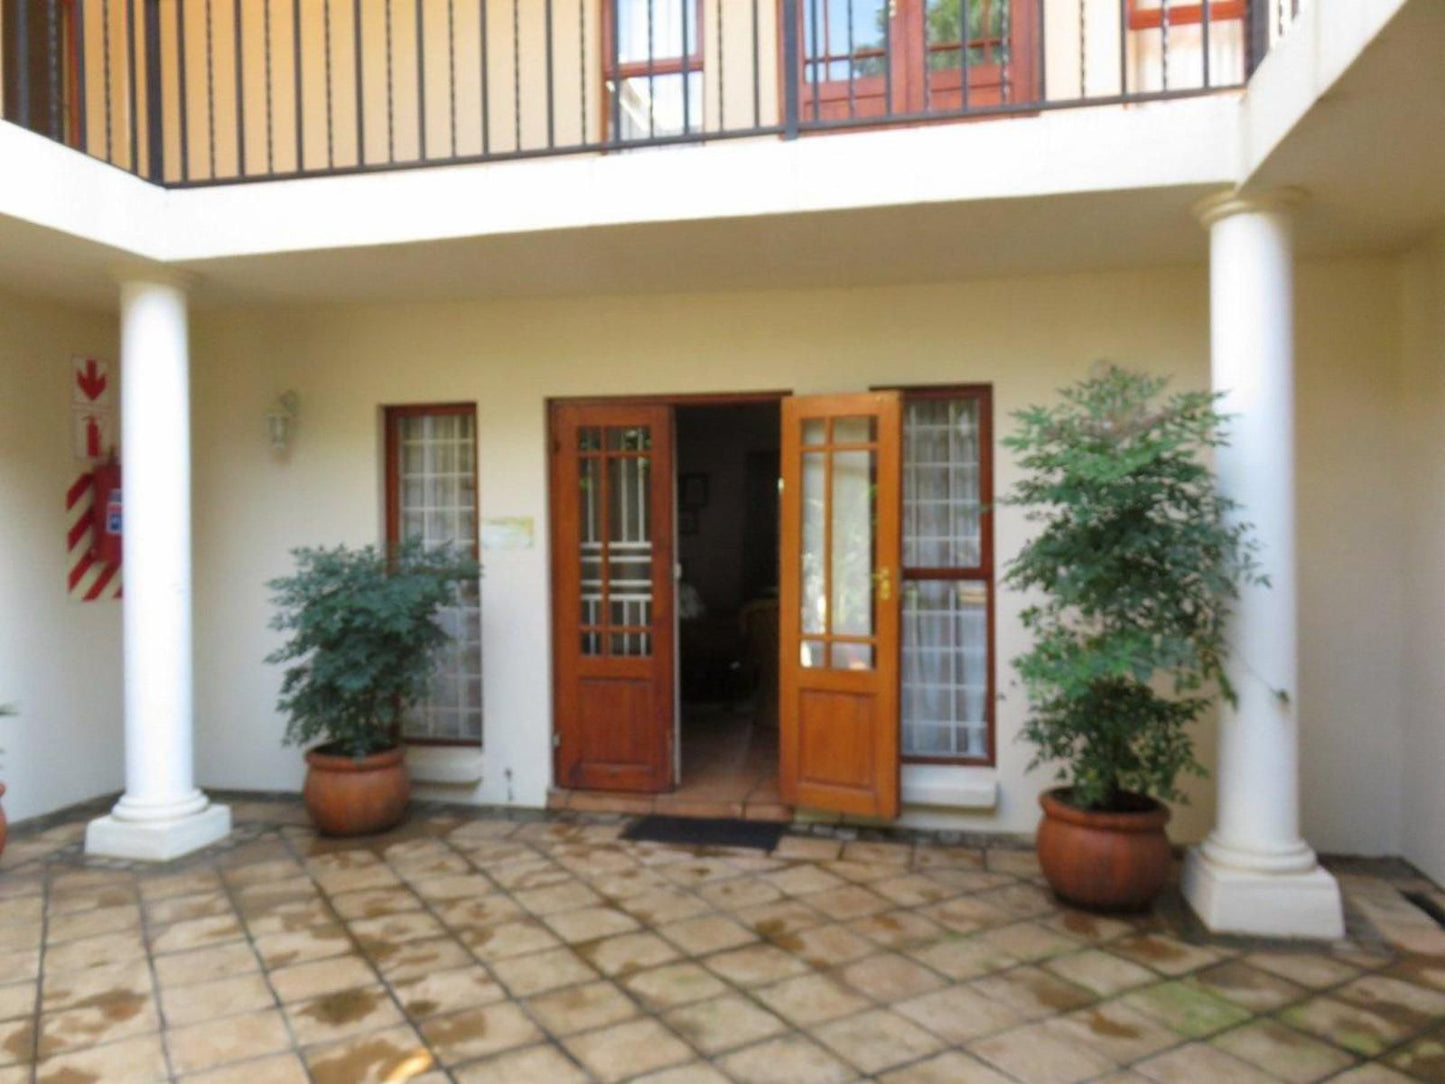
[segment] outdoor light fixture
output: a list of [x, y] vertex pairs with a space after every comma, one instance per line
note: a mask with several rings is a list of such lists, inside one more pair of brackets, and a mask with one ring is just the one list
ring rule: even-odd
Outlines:
[[266, 418], [268, 423], [271, 445], [274, 451], [282, 452], [287, 449], [290, 428], [297, 418], [299, 410], [299, 400], [296, 392], [288, 390], [277, 397], [271, 408], [267, 411]]

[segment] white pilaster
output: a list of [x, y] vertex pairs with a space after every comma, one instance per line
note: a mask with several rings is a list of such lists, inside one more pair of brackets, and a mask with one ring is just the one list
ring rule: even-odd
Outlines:
[[1198, 213], [1210, 232], [1211, 373], [1213, 390], [1224, 393], [1222, 409], [1231, 416], [1229, 446], [1217, 451], [1220, 490], [1241, 504], [1241, 518], [1253, 524], [1269, 586], [1245, 586], [1231, 624], [1229, 674], [1238, 696], [1237, 707], [1221, 704], [1217, 764], [1217, 824], [1206, 841], [1189, 852], [1183, 874], [1183, 894], [1211, 930], [1270, 936], [1336, 938], [1345, 932], [1339, 887], [1300, 835], [1294, 424], [1293, 265], [1291, 215], [1299, 194], [1288, 190], [1255, 197], [1231, 193], [1204, 201]]
[[121, 275], [121, 425], [124, 577], [123, 608], [125, 752], [125, 792], [110, 814], [87, 825], [86, 852], [133, 859], [167, 860], [208, 845], [230, 832], [229, 809], [211, 804], [193, 782], [193, 727], [191, 520], [187, 301], [184, 280], [155, 269], [138, 269]]

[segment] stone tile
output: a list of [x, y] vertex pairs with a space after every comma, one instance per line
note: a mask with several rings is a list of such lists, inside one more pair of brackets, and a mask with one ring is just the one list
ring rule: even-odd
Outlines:
[[625, 912], [608, 907], [597, 907], [566, 911], [545, 916], [542, 921], [562, 940], [570, 944], [595, 941], [639, 929], [638, 922]]
[[373, 918], [396, 914], [406, 911], [419, 910], [423, 905], [417, 894], [404, 887], [388, 887], [373, 889], [365, 889], [332, 897], [331, 904], [340, 917], [347, 920]]
[[1244, 957], [1246, 963], [1304, 987], [1320, 989], [1341, 984], [1356, 976], [1360, 969], [1322, 953], [1288, 952], [1257, 952]]
[[1331, 1084], [1416, 1084], [1415, 1079], [1377, 1062], [1364, 1065], [1344, 1073], [1332, 1079]]
[[135, 997], [147, 997], [154, 991], [149, 961], [142, 959], [104, 967], [98, 967], [77, 971], [69, 971], [46, 977], [40, 1006], [45, 1013], [71, 1008], [121, 994], [128, 994]]
[[637, 1007], [618, 987], [609, 982], [602, 981], [585, 985], [566, 988], [532, 998], [525, 1003], [528, 1011], [543, 1027], [553, 1034], [563, 1036], [616, 1023], [637, 1015]]
[[543, 1034], [515, 1003], [507, 1002], [480, 1007], [449, 1015], [435, 1017], [419, 1025], [421, 1033], [436, 1052], [443, 1065], [450, 1067], [468, 1061], [539, 1041]]
[[1377, 1013], [1325, 996], [1318, 996], [1283, 1011], [1279, 1016], [1285, 1023], [1366, 1057], [1375, 1057], [1408, 1037], [1410, 1029]]
[[33, 1018], [23, 1018], [0, 1023], [0, 1066], [33, 1062], [36, 1055], [36, 1028]]
[[887, 913], [875, 914], [849, 922], [847, 928], [884, 948], [895, 950], [901, 950], [946, 939], [952, 939], [955, 935], [930, 919], [909, 911], [900, 910]]
[[1119, 1002], [1115, 1001], [1077, 1011], [1046, 1022], [1050, 1033], [1095, 1052], [1107, 1059], [1120, 1064], [1132, 1063], [1179, 1044], [1179, 1036], [1162, 1024]]
[[970, 937], [911, 947], [905, 954], [956, 982], [977, 978], [1017, 965], [1018, 961], [991, 944]]
[[806, 836], [786, 834], [781, 837], [777, 846], [772, 853], [775, 857], [808, 861], [826, 861], [836, 859], [841, 855], [843, 843], [838, 840]]
[[856, 1073], [850, 1066], [816, 1043], [796, 1034], [766, 1041], [722, 1057], [718, 1067], [740, 1084], [843, 1084], [855, 1078]]
[[1023, 1014], [1003, 1003], [987, 997], [967, 987], [954, 986], [893, 1005], [894, 1011], [953, 1044], [960, 1045], [986, 1035], [1016, 1027], [1026, 1022]]
[[232, 914], [231, 902], [220, 890], [212, 892], [180, 897], [171, 897], [144, 904], [143, 910], [147, 924], [153, 928], [177, 922], [200, 918]]
[[805, 1028], [866, 1009], [871, 1004], [868, 1000], [831, 975], [807, 974], [753, 991], [753, 995], [775, 1012], [796, 1026]]
[[672, 1010], [663, 1019], [675, 1031], [705, 1055], [712, 1057], [724, 1051], [762, 1040], [787, 1030], [787, 1025], [776, 1016], [739, 995], [729, 995]]
[[1171, 981], [1126, 994], [1122, 999], [1125, 1004], [1164, 1024], [1181, 1035], [1192, 1038], [1200, 1038], [1242, 1023], [1251, 1016], [1248, 1011], [1213, 994], [1203, 987], [1188, 981]]
[[1074, 1010], [1089, 1004], [1096, 999], [1090, 992], [1037, 967], [1023, 966], [1009, 971], [979, 979], [969, 984], [969, 988], [985, 997], [1008, 1006], [1030, 1021]]
[[182, 987], [165, 987], [160, 998], [167, 1026], [174, 1028], [231, 1015], [274, 1007], [275, 999], [264, 978], [256, 972]]
[[17, 983], [11, 983], [0, 987], [0, 1021], [8, 1020], [32, 1014], [35, 1010], [38, 998], [38, 984], [34, 979]]
[[1270, 1012], [1303, 999], [1309, 993], [1305, 988], [1241, 960], [1231, 960], [1196, 973], [1192, 979], [1211, 992], [1255, 1012]]
[[1136, 927], [1127, 921], [1065, 908], [1055, 915], [1042, 920], [1045, 925], [1088, 943], [1099, 944], [1133, 934]]
[[847, 883], [844, 879], [810, 864], [800, 864], [765, 875], [761, 878], [783, 894], [793, 896], [804, 896], [841, 888]]
[[519, 1050], [515, 1050], [466, 1065], [454, 1071], [454, 1078], [461, 1084], [587, 1084], [588, 1077], [560, 1050], [553, 1046], [541, 1044]]
[[580, 880], [570, 879], [553, 885], [516, 892], [512, 896], [524, 909], [535, 915], [544, 916], [573, 909], [598, 906], [603, 902], [602, 897]]
[[933, 878], [918, 874], [909, 874], [875, 882], [869, 886], [872, 891], [900, 906], [911, 907], [940, 903], [958, 895], [960, 890], [944, 884]]
[[288, 1053], [269, 1056], [186, 1077], [184, 1084], [309, 1084], [310, 1080], [304, 1064], [297, 1054]]
[[569, 1053], [603, 1084], [614, 1084], [618, 1081], [689, 1061], [693, 1057], [688, 1047], [655, 1020], [644, 1019], [609, 1027], [568, 1038], [564, 1044]]
[[455, 929], [466, 929], [494, 926], [523, 919], [527, 915], [519, 905], [505, 895], [494, 894], [487, 896], [461, 899], [450, 903], [433, 905], [437, 914], [446, 925]]
[[978, 934], [978, 939], [1023, 962], [1034, 962], [1077, 950], [1081, 942], [1037, 922], [1022, 922], [986, 930]]
[[758, 940], [758, 935], [729, 918], [718, 915], [705, 915], [658, 928], [657, 932], [688, 955], [701, 956], [740, 946]]
[[562, 987], [595, 980], [598, 973], [570, 949], [564, 947], [530, 955], [498, 961], [492, 965], [493, 974], [507, 989], [513, 997], [528, 997]]
[[118, 906], [106, 907], [51, 917], [45, 932], [46, 945], [51, 945], [125, 931], [138, 931], [140, 927], [140, 907], [136, 904], [131, 903]]
[[348, 928], [366, 954], [375, 957], [382, 956], [409, 942], [432, 939], [446, 935], [447, 931], [435, 917], [422, 911], [405, 911], [380, 917], [351, 921]]
[[596, 941], [582, 943], [572, 946], [575, 952], [603, 974], [612, 977], [628, 974], [674, 960], [679, 956], [676, 949], [656, 935], [648, 932], [634, 932]]
[[198, 869], [178, 873], [150, 875], [139, 880], [138, 886], [141, 899], [149, 902], [179, 896], [186, 896], [218, 890], [222, 887], [219, 874], [207, 869]]
[[868, 939], [859, 936], [842, 925], [822, 925], [809, 928], [793, 933], [775, 935], [764, 930], [774, 944], [820, 970], [847, 964], [877, 952], [877, 945]]
[[773, 902], [782, 898], [781, 892], [772, 885], [752, 877], [739, 877], [702, 885], [697, 891], [697, 896], [716, 909], [734, 912], [747, 908]]
[[1270, 1078], [1258, 1069], [1215, 1047], [1202, 1043], [1194, 1043], [1166, 1052], [1133, 1067], [1138, 1073], [1160, 1084], [1198, 1084], [1202, 1081], [1225, 1082], [1232, 1084], [1269, 1084]]
[[408, 1017], [414, 1020], [420, 1020], [431, 1016], [489, 1004], [505, 999], [507, 994], [480, 965], [430, 973], [393, 982], [393, 993]]
[[260, 961], [249, 945], [242, 941], [219, 946], [179, 953], [156, 958], [154, 964], [157, 979], [162, 989], [222, 978], [260, 969]]
[[[969, 1047], [969, 1052], [1015, 1078], [1035, 1084], [1071, 1084], [1097, 1076], [1115, 1067], [1114, 1063], [1096, 1052], [1055, 1034], [1042, 1024], [1034, 1024], [981, 1039]], [[1200, 1077], [1199, 1082], [1215, 1078]]]
[[871, 1075], [936, 1053], [945, 1045], [936, 1037], [905, 1018], [887, 1010], [875, 1009], [820, 1025], [811, 1030], [812, 1036], [846, 1061], [865, 1073]]
[[847, 861], [890, 864], [905, 866], [910, 865], [913, 854], [912, 844], [889, 842], [863, 842], [856, 841], [846, 843], [842, 852], [842, 858]]
[[435, 1059], [415, 1031], [407, 1026], [373, 1033], [336, 1043], [317, 1046], [303, 1053], [314, 1084], [399, 1084], [410, 1080], [419, 1084], [435, 1065]]
[[130, 960], [143, 959], [146, 954], [146, 946], [143, 939], [130, 932], [125, 932], [78, 940], [49, 948], [45, 952], [44, 966], [46, 977], [68, 971], [109, 965]]
[[1353, 1065], [1354, 1059], [1333, 1046], [1317, 1041], [1299, 1031], [1272, 1020], [1259, 1020], [1217, 1036], [1211, 1041], [1212, 1045], [1290, 1084], [1309, 1084], [1332, 1076]]
[[1042, 964], [1044, 969], [1101, 997], [1107, 997], [1157, 980], [1155, 974], [1142, 966], [1100, 950], [1090, 949], [1084, 951], [1055, 956]]
[[1390, 1055], [1388, 1061], [1391, 1066], [1419, 1080], [1432, 1082], [1445, 1081], [1445, 1025]]
[[299, 1001], [372, 983], [376, 980], [376, 973], [364, 958], [354, 954], [348, 954], [271, 971], [267, 977], [281, 1002]]
[[866, 884], [883, 880], [898, 876], [905, 869], [897, 864], [887, 863], [867, 862], [855, 860], [840, 860], [820, 864], [817, 868], [821, 871], [838, 877], [855, 884]]
[[1337, 1000], [1374, 1013], [1391, 1021], [1408, 1033], [1417, 1032], [1445, 1019], [1445, 992], [1382, 975], [1367, 975], [1333, 991], [1331, 996]]
[[1015, 850], [990, 846], [985, 852], [985, 867], [990, 871], [1020, 876], [1042, 876], [1036, 853], [1032, 850]]
[[894, 905], [892, 901], [860, 885], [852, 885], [847, 887], [799, 896], [800, 900], [826, 916], [837, 921], [845, 921], [875, 914], [892, 909]]
[[970, 1055], [957, 1051], [950, 1051], [918, 1063], [883, 1074], [878, 1078], [881, 1084], [1012, 1084], [1009, 1080], [990, 1067]]
[[273, 934], [255, 938], [253, 944], [266, 969], [277, 969], [312, 960], [333, 957], [354, 951], [353, 943], [345, 929], [339, 924], [332, 923], [290, 932]]
[[635, 1079], [632, 1084], [731, 1084], [727, 1077], [710, 1065], [701, 1061], [695, 1061], [683, 1065], [657, 1071]]
[[1013, 919], [1006, 911], [975, 896], [963, 896], [945, 902], [920, 908], [917, 913], [956, 933], [963, 934], [975, 933], [995, 926], [1009, 923]]
[[40, 952], [37, 948], [13, 953], [0, 953], [0, 974], [4, 974], [12, 982], [24, 979], [37, 979], [40, 974]]
[[739, 872], [736, 868], [723, 859], [724, 858], [701, 858], [668, 865], [660, 871], [667, 880], [685, 889], [695, 889], [708, 883], [737, 877]]
[[182, 1076], [260, 1055], [284, 1051], [290, 1048], [291, 1040], [279, 1010], [270, 1010], [206, 1022], [165, 1032], [165, 1040], [174, 1070]]
[[84, 1048], [158, 1030], [160, 1026], [160, 1018], [154, 996], [149, 993], [141, 994], [122, 988], [95, 995], [80, 1002], [75, 1007], [41, 1015], [37, 1057]]
[[622, 978], [622, 985], [645, 1005], [654, 1011], [660, 1011], [712, 997], [725, 991], [726, 987], [721, 981], [696, 963], [682, 962], [641, 972]]
[[897, 954], [885, 953], [868, 957], [840, 968], [836, 973], [842, 980], [857, 991], [878, 1001], [889, 1003], [904, 1000], [937, 990], [946, 984], [939, 976], [912, 960]]
[[708, 968], [738, 986], [750, 987], [774, 982], [809, 971], [808, 963], [772, 944], [757, 944], [709, 956], [704, 962]]
[[539, 920], [526, 919], [518, 921], [465, 930], [460, 935], [462, 941], [483, 963], [531, 953], [559, 946], [561, 942]]
[[93, 1081], [103, 1081], [107, 1084], [148, 1084], [169, 1080], [169, 1074], [160, 1036], [152, 1034], [47, 1058], [35, 1066], [35, 1080], [47, 1084], [82, 1084]]
[[671, 887], [649, 891], [617, 902], [617, 906], [626, 911], [644, 925], [659, 926], [698, 916], [709, 910], [709, 906], [693, 894]]
[[392, 951], [380, 952], [373, 951], [372, 960], [387, 979], [395, 981], [423, 974], [465, 966], [474, 962], [473, 957], [461, 943], [453, 938], [444, 937], [434, 939], [409, 942], [397, 947]]
[[1165, 935], [1147, 934], [1123, 938], [1111, 943], [1110, 951], [1168, 976], [1180, 976], [1218, 962], [1222, 955], [1215, 950], [1186, 943]]
[[151, 934], [151, 951], [157, 955], [188, 950], [239, 939], [245, 936], [240, 923], [232, 914], [227, 913], [175, 923]]

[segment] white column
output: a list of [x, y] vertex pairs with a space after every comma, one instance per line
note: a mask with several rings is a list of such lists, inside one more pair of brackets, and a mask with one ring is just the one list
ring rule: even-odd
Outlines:
[[131, 269], [121, 274], [121, 457], [123, 504], [123, 597], [125, 792], [110, 814], [87, 825], [86, 852], [134, 859], [167, 860], [212, 843], [231, 831], [230, 810], [210, 803], [193, 782], [192, 580], [191, 573], [191, 490], [187, 302], [184, 280], [160, 269]]
[[1228, 672], [1238, 696], [1237, 707], [1221, 704], [1216, 772], [1218, 793], [1217, 824], [1207, 840], [1188, 854], [1183, 875], [1184, 895], [1210, 930], [1272, 936], [1338, 938], [1344, 934], [1339, 888], [1299, 833], [1298, 633], [1295, 504], [1293, 278], [1291, 216], [1299, 194], [1288, 190], [1255, 197], [1231, 193], [1205, 200], [1197, 212], [1210, 232], [1211, 373], [1213, 390], [1224, 393], [1222, 410], [1231, 416], [1229, 446], [1217, 451], [1220, 490], [1241, 504], [1239, 517], [1254, 525], [1262, 568], [1270, 586], [1245, 586], [1231, 624]]

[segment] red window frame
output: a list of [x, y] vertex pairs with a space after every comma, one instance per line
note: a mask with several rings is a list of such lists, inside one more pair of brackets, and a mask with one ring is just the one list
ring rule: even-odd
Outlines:
[[[1163, 24], [1163, 0], [1158, 7], [1142, 7], [1138, 0], [1128, 0], [1128, 26], [1130, 30], [1162, 29]], [[1245, 17], [1246, 0], [1208, 0], [1210, 24], [1228, 21], [1241, 20]], [[1190, 25], [1203, 23], [1205, 0], [1193, 3], [1169, 4], [1169, 25]]]

